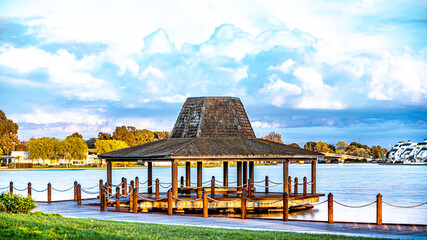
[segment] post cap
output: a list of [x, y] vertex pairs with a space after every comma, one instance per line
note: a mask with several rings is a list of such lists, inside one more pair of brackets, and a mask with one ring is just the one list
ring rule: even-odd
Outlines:
[[378, 197], [382, 197], [382, 196], [379, 192], [377, 196]]
[[328, 197], [333, 197], [333, 193], [332, 195], [331, 191], [328, 195]]

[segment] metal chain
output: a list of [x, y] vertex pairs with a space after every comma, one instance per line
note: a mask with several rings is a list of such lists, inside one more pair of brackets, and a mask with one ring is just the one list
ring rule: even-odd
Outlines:
[[89, 194], [99, 194], [100, 191], [96, 192], [93, 192], [87, 191], [83, 189], [80, 190], [83, 192]]
[[142, 185], [148, 182], [148, 178], [146, 181], [141, 183], [141, 182], [138, 184]]
[[27, 187], [23, 189], [19, 189], [14, 187], [12, 188], [18, 191], [24, 191], [28, 189], [28, 187]]
[[140, 187], [140, 189], [143, 189], [153, 187], [153, 183], [152, 185], [145, 187]]
[[248, 200], [255, 203], [265, 205], [269, 204], [273, 204], [283, 201], [283, 198], [279, 200], [273, 202], [265, 203], [260, 202], [253, 200], [249, 198], [245, 198]]
[[350, 208], [361, 208], [369, 206], [375, 203], [377, 202], [375, 201], [374, 201], [370, 203], [364, 205], [358, 206], [352, 206], [341, 203], [335, 200], [332, 201], [342, 206]]
[[384, 204], [394, 207], [401, 208], [413, 208], [422, 206], [426, 204], [427, 204], [427, 202], [416, 205], [410, 206], [400, 206], [388, 203], [383, 201]]
[[31, 187], [31, 189], [35, 191], [36, 192], [42, 192], [47, 191], [47, 188], [43, 190], [38, 190]]
[[10, 187], [9, 186], [5, 186], [7, 187], [0, 188], [0, 190], [6, 189]]
[[68, 189], [63, 190], [57, 189], [55, 189], [54, 187], [50, 187], [54, 190], [60, 192], [65, 192], [70, 190], [74, 188], [74, 186], [73, 186]]
[[165, 187], [165, 186], [159, 183], [160, 187], [165, 188], [170, 188], [172, 184], [169, 185]]
[[92, 187], [86, 188], [80, 188], [83, 189], [92, 189], [99, 186], [99, 184], [96, 185]]

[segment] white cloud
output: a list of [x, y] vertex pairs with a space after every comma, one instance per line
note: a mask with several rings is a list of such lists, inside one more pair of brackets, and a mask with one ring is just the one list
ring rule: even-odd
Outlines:
[[259, 90], [259, 93], [265, 94], [270, 100], [272, 104], [279, 107], [283, 105], [287, 104], [287, 97], [292, 96], [296, 96], [301, 94], [301, 88], [294, 84], [292, 84], [285, 82], [279, 78], [274, 74], [269, 78], [269, 82], [265, 84], [263, 88]]
[[185, 102], [185, 101], [189, 96], [190, 98], [190, 94], [187, 93], [186, 95], [177, 94], [173, 96], [169, 96], [159, 97], [158, 99], [163, 102], [170, 103], [181, 103]]
[[253, 121], [255, 122], [251, 122], [252, 127], [255, 128], [276, 128], [283, 127], [278, 123], [271, 123], [260, 121]]
[[144, 53], [151, 55], [157, 53], [171, 53], [174, 48], [174, 44], [170, 41], [168, 36], [165, 30], [163, 29], [158, 29], [157, 31], [151, 34], [144, 38], [144, 42], [145, 42], [143, 50], [143, 54]]
[[285, 74], [289, 73], [291, 70], [291, 69], [295, 64], [295, 63], [292, 59], [288, 59], [280, 65], [276, 66], [270, 66], [268, 69], [268, 70], [279, 71]]
[[104, 123], [108, 120], [96, 113], [92, 113], [89, 109], [67, 109], [67, 111], [56, 111], [50, 112], [43, 109], [35, 109], [34, 112], [29, 113], [25, 113], [11, 114], [10, 117], [13, 121], [21, 123], [47, 124], [60, 123], [84, 124], [93, 125], [99, 125]]
[[231, 68], [219, 67], [217, 69], [225, 73], [224, 76], [225, 74], [229, 75], [230, 79], [235, 80], [233, 81], [237, 82], [244, 78], [246, 78], [248, 77], [247, 73], [248, 67], [247, 65], [245, 66], [236, 68], [236, 69]]
[[141, 73], [140, 78], [140, 79], [155, 78], [160, 79], [164, 79], [165, 77], [161, 70], [155, 67], [149, 66]]
[[338, 101], [330, 100], [334, 97], [333, 93], [333, 89], [328, 85], [324, 83], [321, 75], [315, 70], [311, 68], [297, 68], [293, 74], [301, 83], [303, 91], [301, 98], [299, 98], [296, 104], [296, 108], [309, 109], [342, 109], [346, 107], [346, 105]]
[[124, 125], [129, 126], [134, 126], [138, 129], [147, 129], [152, 130], [167, 131], [171, 131], [173, 127], [174, 122], [173, 122], [169, 120], [150, 118], [118, 118], [118, 119], [114, 121], [115, 125], [116, 126], [120, 126]]

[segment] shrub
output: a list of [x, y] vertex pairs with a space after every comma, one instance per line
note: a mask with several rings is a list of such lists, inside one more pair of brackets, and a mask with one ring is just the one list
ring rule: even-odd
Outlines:
[[31, 168], [33, 167], [33, 163], [11, 163], [13, 162], [9, 163], [8, 167], [11, 168], [15, 168], [13, 167], [20, 168]]
[[18, 194], [6, 193], [1, 193], [0, 198], [0, 210], [1, 212], [14, 213], [27, 213], [31, 211], [33, 209], [37, 207], [34, 200], [30, 197], [24, 197]]

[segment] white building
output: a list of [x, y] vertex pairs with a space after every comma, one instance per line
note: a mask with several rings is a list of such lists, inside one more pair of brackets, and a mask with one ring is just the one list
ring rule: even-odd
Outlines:
[[424, 142], [416, 143], [418, 142], [411, 142], [411, 140], [409, 140], [406, 144], [402, 141], [397, 144], [391, 149], [389, 153], [388, 160], [391, 161], [395, 162], [397, 161], [401, 161], [406, 164], [417, 163], [422, 163], [427, 162], [427, 139], [424, 139]]

